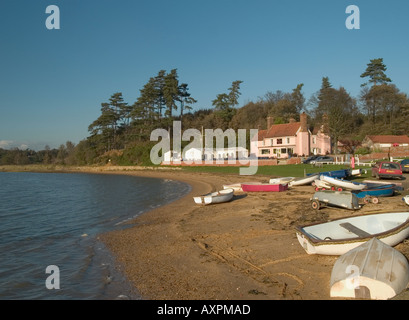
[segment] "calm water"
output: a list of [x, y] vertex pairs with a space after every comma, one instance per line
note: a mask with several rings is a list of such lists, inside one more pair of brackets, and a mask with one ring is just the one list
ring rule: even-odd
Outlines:
[[[108, 231], [128, 227], [127, 222], [142, 213], [181, 197], [191, 190], [188, 185], [175, 181], [115, 175], [70, 174], [48, 173], [0, 173], [0, 299], [111, 299], [124, 298], [139, 299], [138, 295], [122, 275], [115, 272], [113, 259], [102, 243], [97, 239], [98, 234]], [[46, 273], [46, 268], [51, 265], [58, 266], [60, 289], [47, 289], [46, 280], [58, 276], [53, 272]]]

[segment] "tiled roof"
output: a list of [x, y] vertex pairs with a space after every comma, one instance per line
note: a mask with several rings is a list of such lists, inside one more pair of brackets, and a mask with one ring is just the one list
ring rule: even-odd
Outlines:
[[409, 137], [405, 135], [396, 136], [396, 135], [372, 135], [367, 137], [374, 143], [409, 143]]
[[263, 138], [285, 137], [291, 136], [295, 136], [301, 125], [301, 123], [299, 122], [295, 122], [291, 123], [283, 124], [278, 124], [271, 126], [265, 134]]

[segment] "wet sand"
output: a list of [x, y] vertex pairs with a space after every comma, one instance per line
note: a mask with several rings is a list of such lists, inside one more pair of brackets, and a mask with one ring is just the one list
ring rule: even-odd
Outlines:
[[[267, 182], [270, 177], [244, 177], [233, 175], [219, 175], [213, 174], [158, 171], [122, 172], [126, 174], [179, 180], [190, 184], [193, 188], [190, 194], [179, 200], [138, 217], [134, 222], [135, 226], [128, 229], [105, 234], [100, 237], [116, 256], [121, 269], [138, 290], [144, 299], [161, 300], [277, 300], [329, 300], [329, 285], [332, 268], [338, 257], [330, 256], [308, 255], [298, 242], [295, 232], [295, 226], [360, 214], [408, 210], [400, 196], [381, 198], [380, 204], [367, 204], [362, 209], [355, 212], [343, 209], [327, 208], [315, 212], [310, 205], [310, 198], [314, 192], [313, 186], [296, 187], [282, 193], [250, 193], [236, 192], [232, 202], [215, 205], [201, 206], [195, 204], [192, 197], [221, 189], [223, 185], [237, 182], [258, 181]], [[409, 258], [409, 240], [395, 247]]]

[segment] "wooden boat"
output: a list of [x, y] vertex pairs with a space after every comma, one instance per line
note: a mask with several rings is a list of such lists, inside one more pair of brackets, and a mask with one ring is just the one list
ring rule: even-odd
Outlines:
[[382, 213], [366, 215], [362, 215], [339, 219], [323, 223], [319, 223], [296, 228], [297, 237], [299, 242], [308, 254], [341, 255], [353, 249], [374, 237], [391, 246], [395, 246], [409, 236], [409, 212], [394, 212], [390, 213]]
[[386, 244], [376, 238], [372, 239], [340, 256], [335, 263], [331, 273], [330, 286], [330, 297], [336, 297], [370, 299], [384, 300], [392, 298], [402, 292], [407, 286], [409, 282], [409, 264], [405, 256], [397, 250]]
[[274, 178], [269, 180], [269, 183], [272, 184], [287, 184], [295, 179], [295, 177], [281, 177], [277, 178]]
[[260, 183], [258, 184], [242, 184], [242, 190], [245, 192], [280, 192], [288, 190], [288, 185], [286, 184], [272, 184]]
[[206, 205], [213, 204], [222, 203], [230, 201], [233, 197], [234, 193], [234, 189], [225, 189], [220, 191], [207, 194], [202, 196], [196, 197], [194, 197], [194, 199], [195, 203], [200, 204]]
[[357, 210], [361, 208], [358, 198], [352, 193], [348, 191], [331, 191], [325, 190], [323, 191], [317, 191], [310, 200], [311, 200], [311, 205], [313, 209], [318, 210], [324, 206], [330, 206], [339, 207], [351, 210]]
[[288, 183], [289, 187], [297, 186], [306, 185], [312, 184], [318, 177], [318, 174], [314, 174], [309, 176], [298, 178], [296, 178]]
[[319, 179], [327, 183], [336, 187], [338, 191], [347, 190], [361, 190], [365, 188], [367, 184], [352, 182], [353, 181], [344, 180], [337, 178], [332, 177], [323, 175], [321, 175]]

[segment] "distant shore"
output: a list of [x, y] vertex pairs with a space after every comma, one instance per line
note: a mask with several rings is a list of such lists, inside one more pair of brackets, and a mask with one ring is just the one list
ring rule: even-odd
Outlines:
[[[332, 269], [337, 257], [328, 256], [308, 255], [298, 243], [294, 230], [295, 226], [352, 215], [391, 210], [403, 211], [407, 210], [399, 196], [381, 199], [381, 205], [368, 204], [356, 213], [341, 209], [323, 209], [317, 212], [311, 208], [309, 199], [314, 191], [312, 186], [299, 187], [280, 193], [236, 193], [232, 202], [204, 207], [195, 204], [192, 197], [221, 189], [224, 184], [252, 181], [268, 181], [268, 177], [258, 176], [250, 177], [228, 174], [191, 173], [175, 169], [151, 169], [131, 167], [94, 167], [32, 168], [7, 168], [10, 171], [110, 173], [176, 180], [188, 183], [192, 188], [190, 194], [169, 204], [146, 213], [135, 219], [132, 227], [103, 234], [99, 237], [113, 253], [117, 260], [119, 268], [137, 289], [144, 299], [163, 300], [329, 300], [329, 282]], [[406, 241], [395, 247], [409, 258], [409, 243]], [[0, 171], [6, 171], [2, 165]]]

